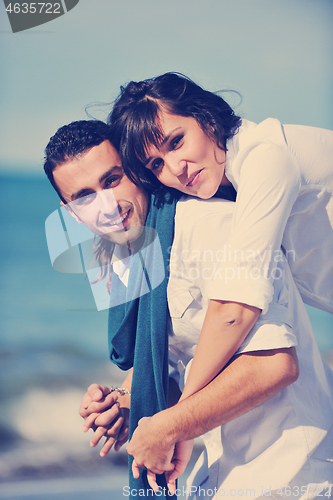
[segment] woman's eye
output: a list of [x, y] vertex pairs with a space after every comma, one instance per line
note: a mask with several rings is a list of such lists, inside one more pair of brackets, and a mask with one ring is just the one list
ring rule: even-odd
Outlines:
[[182, 135], [181, 135], [174, 137], [170, 142], [170, 149], [173, 150], [177, 148], [180, 144], [184, 136]]
[[151, 164], [151, 170], [153, 171], [159, 169], [162, 165], [163, 167], [163, 160], [160, 158], [158, 158], [154, 160], [153, 161]]

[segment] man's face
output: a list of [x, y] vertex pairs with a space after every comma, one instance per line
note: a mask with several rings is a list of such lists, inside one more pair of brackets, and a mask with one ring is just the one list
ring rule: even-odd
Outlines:
[[146, 193], [131, 182], [124, 173], [118, 153], [109, 141], [105, 141], [76, 158], [56, 167], [53, 173], [55, 181], [67, 203], [66, 208], [79, 223], [85, 223], [90, 230], [104, 238], [122, 245], [135, 241], [140, 235], [146, 219], [148, 204], [148, 198]]

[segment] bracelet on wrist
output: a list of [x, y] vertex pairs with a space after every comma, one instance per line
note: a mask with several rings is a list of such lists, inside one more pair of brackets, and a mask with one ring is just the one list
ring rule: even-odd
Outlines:
[[110, 391], [110, 392], [114, 392], [115, 391], [121, 395], [125, 395], [126, 394], [131, 395], [131, 393], [127, 388], [115, 387], [111, 386]]

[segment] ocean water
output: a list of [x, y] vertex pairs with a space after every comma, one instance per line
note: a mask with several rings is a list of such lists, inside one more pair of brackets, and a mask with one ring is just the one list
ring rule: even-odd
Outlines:
[[[82, 421], [78, 414], [78, 407], [83, 394], [90, 383], [120, 384], [125, 375], [109, 362], [107, 348], [107, 311], [97, 311], [89, 284], [83, 274], [62, 274], [53, 270], [46, 245], [44, 224], [47, 216], [59, 207], [59, 200], [46, 179], [37, 175], [9, 174], [3, 172], [0, 176], [1, 234], [0, 247], [1, 276], [0, 287], [1, 310], [0, 321], [0, 393], [1, 401], [0, 424], [0, 498], [73, 500], [80, 499], [123, 499], [122, 489], [127, 483], [126, 452], [112, 453], [106, 459], [99, 458], [98, 449], [90, 449], [88, 436], [81, 431]], [[308, 307], [316, 338], [323, 354], [331, 363], [333, 350], [333, 316]]]
[[1, 307], [0, 324], [0, 395], [1, 399], [0, 426], [0, 498], [44, 498], [48, 492], [57, 492], [54, 498], [80, 498], [74, 494], [77, 488], [81, 498], [93, 490], [98, 492], [94, 498], [103, 498], [103, 492], [113, 499], [121, 484], [127, 484], [127, 453], [114, 454], [105, 460], [99, 457], [97, 448], [92, 450], [89, 445], [89, 436], [81, 431], [83, 421], [78, 414], [78, 408], [83, 394], [90, 383], [97, 382], [108, 385], [121, 383], [125, 375], [109, 362], [107, 346], [107, 311], [97, 311], [90, 287], [84, 274], [60, 274], [52, 269], [45, 238], [45, 218], [59, 206], [59, 200], [45, 177], [1, 174], [0, 180], [1, 231], [0, 252], [1, 271], [0, 292]]

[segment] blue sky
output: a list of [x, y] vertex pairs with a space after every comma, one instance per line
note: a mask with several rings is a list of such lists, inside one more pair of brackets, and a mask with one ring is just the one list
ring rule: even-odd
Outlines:
[[[333, 129], [332, 109], [333, 67], [332, 62], [333, 34], [333, 1], [325, 0], [80, 0], [77, 6], [60, 18], [33, 29], [13, 34], [2, 1], [0, 7], [0, 64], [1, 70], [0, 123], [0, 166], [12, 169], [41, 170], [44, 146], [59, 126], [74, 120], [85, 118], [85, 106], [94, 102], [110, 102], [117, 96], [120, 85], [132, 80], [147, 78], [169, 71], [178, 71], [184, 73], [209, 90], [232, 89], [239, 91], [244, 99], [236, 112], [256, 122], [273, 115], [285, 123], [300, 123]], [[232, 106], [239, 101], [237, 96], [229, 95]], [[101, 107], [96, 117], [106, 118]]]

